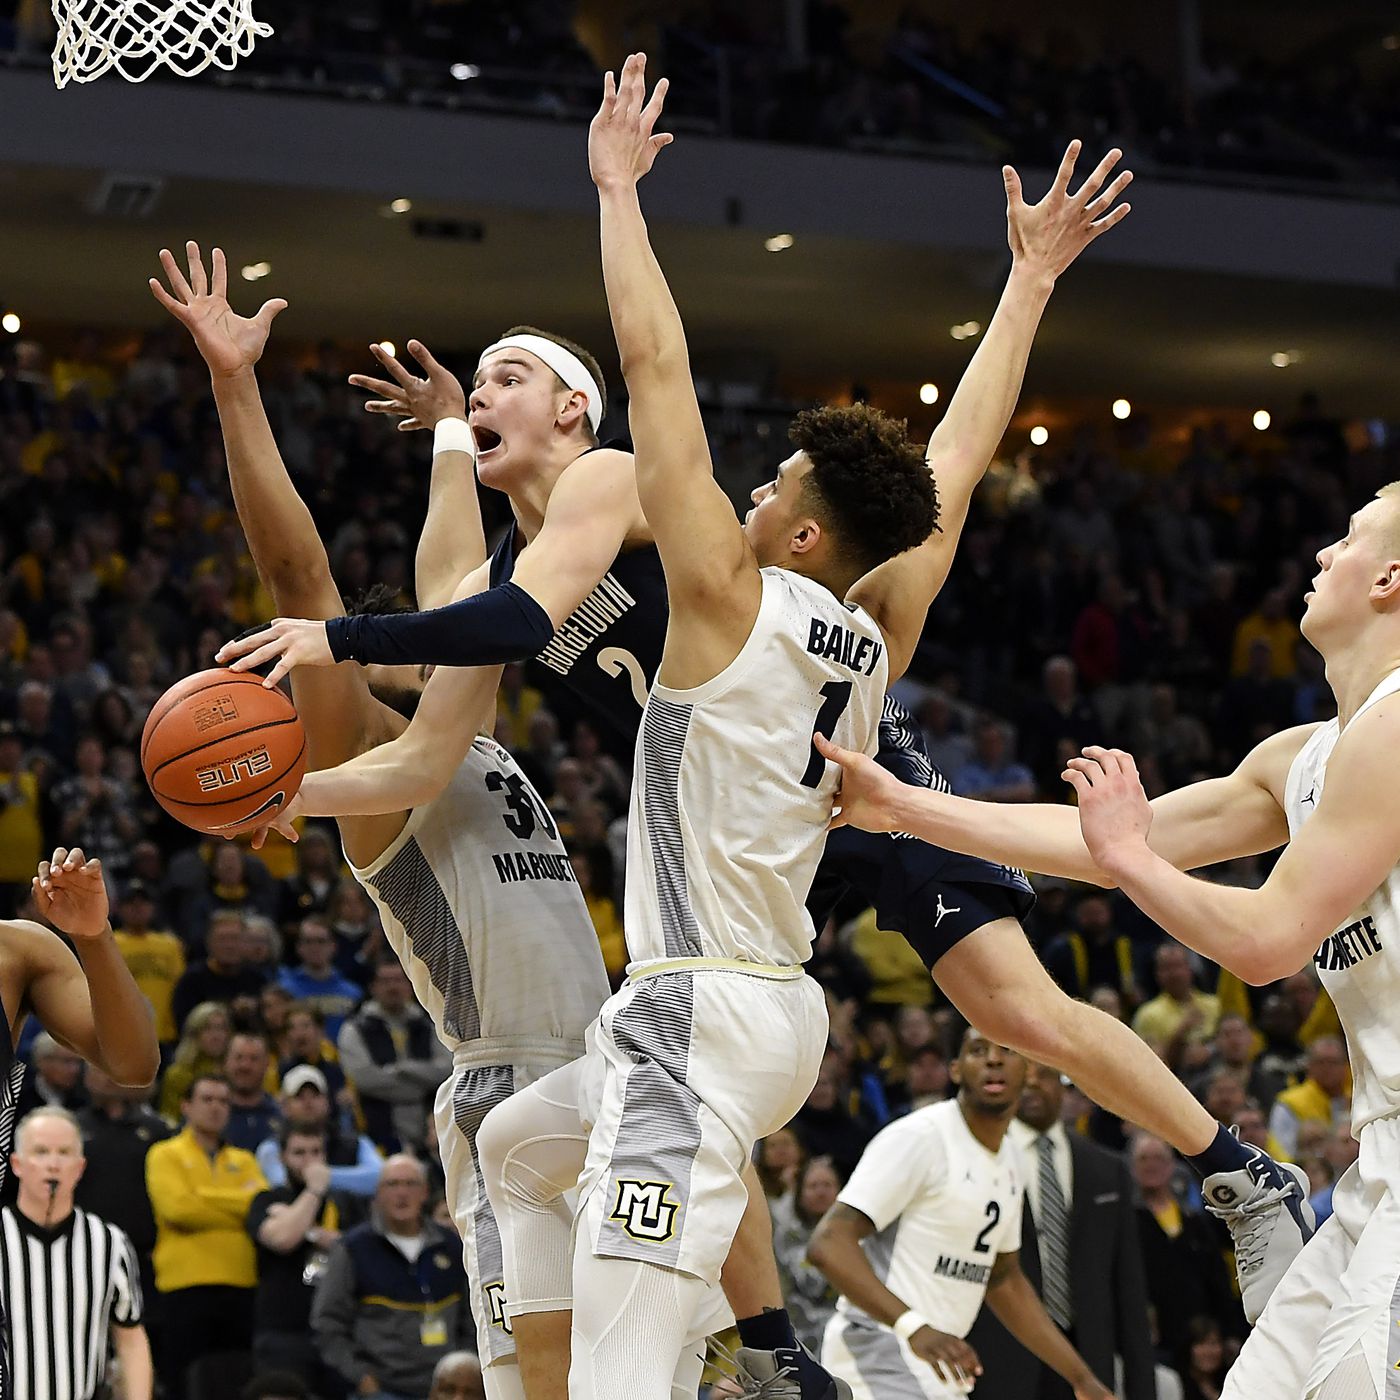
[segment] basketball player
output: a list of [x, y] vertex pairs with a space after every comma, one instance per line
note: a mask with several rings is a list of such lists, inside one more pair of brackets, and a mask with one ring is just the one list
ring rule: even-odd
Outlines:
[[[379, 909], [385, 932], [442, 1040], [454, 1053], [454, 1072], [437, 1094], [436, 1119], [453, 1215], [462, 1238], [489, 1400], [524, 1396], [502, 1307], [501, 1244], [476, 1165], [475, 1132], [488, 1110], [520, 1087], [581, 1055], [584, 1031], [609, 992], [600, 950], [558, 833], [543, 803], [507, 752], [479, 733], [492, 723], [500, 668], [442, 669], [427, 679], [412, 724], [373, 696], [361, 668], [298, 669], [292, 684], [314, 767], [350, 774], [349, 787], [376, 790], [378, 801], [338, 801], [324, 810], [338, 817], [346, 858]], [[225, 258], [216, 248], [209, 282], [197, 247], [190, 243], [188, 281], [168, 251], [160, 255], [175, 296], [152, 279], [156, 297], [188, 328], [210, 368], [236, 503], [254, 560], [279, 609], [338, 617], [340, 603], [323, 546], [280, 458], [259, 394], [254, 370], [281, 302], [268, 302], [252, 320], [235, 316], [228, 303]], [[447, 601], [455, 585], [485, 554], [470, 452], [455, 449], [435, 453], [428, 518], [418, 550], [416, 587], [426, 603]], [[426, 735], [436, 771], [431, 794], [414, 785], [412, 756]], [[422, 684], [412, 674], [386, 678], [396, 690]], [[313, 794], [322, 775], [313, 771], [305, 781]]]
[[[490, 591], [436, 613], [357, 619], [327, 625], [284, 619], [219, 653], [237, 667], [275, 662], [273, 677], [293, 665], [328, 665], [343, 658], [462, 665], [534, 654], [609, 724], [634, 734], [638, 711], [657, 668], [666, 605], [662, 575], [630, 481], [630, 458], [609, 449], [593, 451], [602, 389], [583, 360], [540, 337], [509, 337], [483, 353], [470, 401], [472, 429], [482, 436], [481, 479], [510, 493], [517, 521], [491, 560]], [[1167, 1140], [1207, 1176], [1250, 1172], [1287, 1208], [1270, 1211], [1276, 1258], [1298, 1250], [1310, 1227], [1292, 1175], [1230, 1137], [1130, 1029], [1061, 992], [1042, 969], [1019, 927], [1033, 896], [1015, 865], [976, 860], [900, 835], [834, 832], [814, 890], [813, 912], [821, 923], [848, 885], [876, 907], [881, 926], [904, 933], [963, 1016], [999, 1041], [1070, 1075], [1097, 1102]], [[942, 531], [903, 560], [905, 606], [922, 617], [947, 575], [972, 491], [991, 460], [1013, 410], [1035, 330], [1056, 279], [1089, 243], [1123, 217], [1130, 206], [1114, 204], [1131, 177], [1126, 171], [1104, 187], [1119, 153], [1111, 152], [1075, 194], [1068, 193], [1079, 147], [1073, 142], [1044, 201], [1027, 207], [1015, 171], [1005, 169], [1013, 269], [999, 308], [927, 450], [943, 503]], [[916, 726], [896, 702], [886, 701], [878, 761], [901, 779], [927, 788], [947, 785], [929, 761]], [[774, 1323], [759, 1309], [781, 1304], [758, 1289], [747, 1301], [729, 1292], [748, 1344], [768, 1345]], [[401, 373], [395, 382], [363, 380], [383, 395], [374, 407], [415, 421], [418, 389]]]
[[1018, 1263], [1025, 1187], [1021, 1157], [1007, 1137], [1026, 1077], [1025, 1059], [968, 1028], [950, 1068], [958, 1097], [915, 1111], [882, 1130], [870, 1143], [845, 1187], [812, 1236], [808, 1255], [842, 1294], [823, 1340], [823, 1363], [851, 1384], [856, 1400], [918, 1400], [966, 1395], [982, 1370], [974, 1349], [964, 1340], [984, 1301], [1019, 1341], [1073, 1386], [1077, 1400], [1110, 1400], [1111, 1395], [1051, 1319]]
[[[1348, 1042], [1353, 1074], [1353, 1126], [1361, 1155], [1335, 1187], [1336, 1211], [1295, 1259], [1274, 1257], [1272, 1236], [1237, 1237], [1247, 1313], [1260, 1319], [1226, 1380], [1225, 1400], [1389, 1400], [1400, 1365], [1400, 1039], [1393, 1010], [1400, 1001], [1400, 810], [1394, 799], [1389, 761], [1400, 739], [1400, 485], [1392, 482], [1351, 518], [1346, 537], [1322, 549], [1300, 627], [1322, 655], [1338, 704], [1336, 720], [1286, 730], [1260, 743], [1230, 776], [1201, 782], [1147, 803], [1131, 757], [1114, 749], [1091, 748], [1065, 772], [1079, 796], [1080, 812], [1053, 806], [998, 807], [907, 789], [855, 754], [826, 749], [844, 768], [841, 820], [877, 828], [898, 827], [1049, 873], [1119, 886], [1166, 931], [1256, 986], [1293, 974], [1311, 958], [1337, 1009]], [[1247, 890], [1210, 884], [1181, 873], [1286, 844], [1286, 849], [1261, 889]], [[1239, 1201], [1205, 1184], [1205, 1202], [1218, 1213], [1241, 1209]]]

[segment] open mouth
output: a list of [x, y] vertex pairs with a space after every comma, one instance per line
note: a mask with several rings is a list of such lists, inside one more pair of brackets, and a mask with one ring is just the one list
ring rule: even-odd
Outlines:
[[1007, 1090], [1007, 1084], [1005, 1080], [997, 1078], [990, 1078], [984, 1081], [984, 1090], [988, 1092], [1001, 1092]]
[[489, 454], [501, 445], [502, 441], [501, 435], [492, 430], [481, 425], [473, 425], [473, 432], [477, 447], [479, 457]]

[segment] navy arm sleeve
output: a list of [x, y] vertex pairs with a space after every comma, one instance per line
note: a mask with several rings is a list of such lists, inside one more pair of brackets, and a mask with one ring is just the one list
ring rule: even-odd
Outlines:
[[471, 597], [425, 612], [339, 617], [326, 621], [328, 642], [335, 660], [365, 663], [462, 666], [488, 666], [529, 659], [545, 648], [555, 631], [549, 615], [529, 593], [511, 581]]

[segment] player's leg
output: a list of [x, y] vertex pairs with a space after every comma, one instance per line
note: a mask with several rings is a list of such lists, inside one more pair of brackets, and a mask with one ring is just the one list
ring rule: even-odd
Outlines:
[[488, 1400], [524, 1400], [515, 1361], [515, 1341], [507, 1327], [501, 1234], [484, 1187], [475, 1141], [488, 1111], [509, 1099], [515, 1090], [516, 1072], [512, 1065], [481, 1065], [458, 1071], [441, 1085], [434, 1106], [449, 1206], [463, 1245], [463, 1259], [468, 1278], [470, 1304], [476, 1325], [477, 1344]]
[[[1130, 1027], [1090, 1005], [1072, 1000], [1055, 984], [1033, 953], [1017, 920], [1007, 914], [995, 888], [963, 885], [946, 889], [945, 908], [960, 900], [961, 912], [945, 921], [947, 935], [958, 939], [933, 965], [933, 975], [962, 1015], [987, 1036], [1070, 1076], [1081, 1090], [1101, 1106], [1163, 1138], [1190, 1160], [1204, 1178], [1205, 1204], [1225, 1220], [1234, 1235], [1246, 1315], [1253, 1321], [1297, 1252], [1312, 1234], [1312, 1213], [1306, 1202], [1306, 1178], [1299, 1168], [1278, 1164], [1224, 1130]], [[968, 920], [975, 926], [960, 934]]]
[[1310, 1400], [1388, 1400], [1400, 1386], [1400, 1175], [1400, 1122], [1384, 1118], [1361, 1129], [1361, 1155], [1334, 1189], [1334, 1214], [1322, 1230], [1335, 1226], [1351, 1246], [1349, 1258], [1327, 1292], [1332, 1304], [1327, 1326], [1311, 1352], [1311, 1364], [1303, 1394]]
[[889, 1329], [853, 1323], [839, 1313], [830, 1319], [824, 1335], [821, 1353], [822, 1363], [850, 1386], [853, 1400], [940, 1400], [944, 1397], [963, 1396], [965, 1391], [951, 1387], [939, 1379], [931, 1366], [923, 1362]]
[[572, 1212], [565, 1194], [575, 1188], [586, 1158], [588, 1136], [579, 1114], [579, 1080], [583, 1065], [578, 1061], [556, 1070], [491, 1110], [476, 1136], [484, 1185], [501, 1233], [507, 1313], [515, 1340], [522, 1384], [527, 1400], [566, 1400], [572, 1318]]
[[[574, 1272], [575, 1312], [570, 1397], [591, 1395], [596, 1380], [610, 1373], [615, 1392], [636, 1400], [667, 1400], [681, 1336], [705, 1301], [704, 1284], [717, 1281], [748, 1201], [741, 1173], [758, 1137], [788, 1121], [813, 1083], [827, 1032], [821, 992], [806, 979], [779, 981], [717, 971], [656, 976], [630, 985], [604, 1008], [585, 1072], [584, 1116], [594, 1124], [583, 1183]], [[662, 1335], [655, 1335], [648, 1315], [657, 1309], [663, 1318]], [[648, 1354], [659, 1345], [666, 1349], [660, 1358]]]

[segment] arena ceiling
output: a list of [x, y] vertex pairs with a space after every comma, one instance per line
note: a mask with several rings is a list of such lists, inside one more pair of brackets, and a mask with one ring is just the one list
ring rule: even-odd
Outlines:
[[[34, 325], [153, 328], [164, 319], [145, 286], [161, 244], [221, 241], [235, 268], [267, 261], [272, 273], [254, 284], [235, 278], [235, 304], [253, 310], [264, 296], [285, 296], [292, 305], [277, 327], [285, 341], [423, 338], [432, 347], [470, 349], [517, 321], [548, 325], [597, 345], [609, 343], [593, 218], [418, 201], [410, 213], [391, 217], [371, 198], [184, 178], [170, 180], [145, 218], [93, 214], [88, 207], [102, 172], [0, 165], [0, 303]], [[1289, 408], [1303, 389], [1315, 388], [1334, 412], [1400, 419], [1400, 291], [1273, 282], [1264, 279], [1129, 267], [1094, 258], [1066, 276], [1046, 318], [1027, 383], [1028, 400], [1125, 396], [1142, 404]], [[953, 340], [952, 325], [989, 318], [1007, 264], [994, 256], [804, 236], [783, 252], [768, 252], [754, 230], [658, 226], [652, 231], [685, 317], [697, 365], [710, 374], [737, 363], [758, 373], [776, 363], [784, 377], [834, 389], [853, 380], [901, 388], [911, 398], [921, 380], [952, 383], [977, 342]], [[1298, 356], [1283, 370], [1270, 364], [1275, 351]]]

